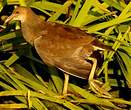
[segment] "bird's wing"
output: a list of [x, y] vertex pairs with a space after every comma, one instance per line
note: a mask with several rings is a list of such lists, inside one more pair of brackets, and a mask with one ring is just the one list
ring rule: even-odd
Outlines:
[[96, 49], [104, 50], [102, 49], [112, 50], [112, 48], [108, 46], [107, 46], [103, 43], [101, 42], [92, 35], [87, 33], [79, 28], [70, 26], [69, 25], [65, 25], [56, 23], [49, 22], [45, 22], [43, 26], [44, 28], [43, 27], [44, 32], [41, 32], [47, 34], [46, 36], [47, 36], [51, 37], [49, 38], [55, 41], [55, 42], [59, 41], [57, 42], [62, 42], [63, 44], [65, 43], [69, 45], [67, 46], [72, 45], [77, 45], [78, 47], [81, 46], [87, 45], [91, 44], [93, 46], [98, 48]]
[[[77, 42], [77, 45], [83, 45], [88, 44], [94, 40], [96, 38], [92, 36], [93, 35], [88, 34], [84, 31], [76, 27], [74, 27], [66, 25], [55, 23], [50, 22], [46, 22], [44, 23], [43, 24], [43, 28], [44, 32], [48, 32], [45, 34], [49, 34], [47, 36], [49, 35], [51, 37], [49, 38], [57, 41], [57, 40], [59, 41], [64, 40], [65, 43], [70, 42], [74, 43], [75, 41], [75, 45]], [[42, 31], [41, 34], [43, 33]]]

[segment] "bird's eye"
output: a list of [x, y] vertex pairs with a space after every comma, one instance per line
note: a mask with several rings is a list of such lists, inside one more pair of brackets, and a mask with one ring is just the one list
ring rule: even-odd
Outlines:
[[19, 14], [19, 11], [14, 12], [17, 14]]

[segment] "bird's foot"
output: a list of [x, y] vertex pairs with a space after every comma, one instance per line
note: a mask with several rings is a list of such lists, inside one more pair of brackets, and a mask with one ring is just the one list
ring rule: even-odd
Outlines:
[[108, 98], [112, 98], [111, 94], [109, 93], [107, 89], [105, 89], [105, 87], [103, 83], [97, 80], [92, 79], [92, 80], [89, 81], [89, 83], [91, 90], [95, 93], [100, 97]]

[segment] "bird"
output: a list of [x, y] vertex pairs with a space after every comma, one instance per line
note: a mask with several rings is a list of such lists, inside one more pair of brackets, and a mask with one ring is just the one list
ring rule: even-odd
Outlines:
[[95, 37], [93, 35], [86, 32], [78, 27], [74, 27], [69, 25], [60, 24], [55, 22], [45, 21], [38, 15], [32, 11], [33, 10], [29, 7], [20, 6], [15, 9], [14, 10], [12, 14], [6, 19], [5, 23], [7, 23], [14, 20], [17, 20], [21, 22], [21, 28], [24, 39], [31, 45], [35, 48], [42, 61], [49, 66], [52, 66], [57, 68], [64, 72], [65, 78], [63, 89], [63, 94], [67, 94], [68, 85], [69, 81], [69, 77], [70, 75], [83, 79], [88, 79], [90, 86], [94, 85], [94, 75], [96, 70], [97, 64], [97, 58], [93, 57], [93, 53], [97, 51], [98, 50], [102, 51], [103, 50], [108, 50], [112, 51], [111, 47], [106, 45], [102, 42], [101, 42]]

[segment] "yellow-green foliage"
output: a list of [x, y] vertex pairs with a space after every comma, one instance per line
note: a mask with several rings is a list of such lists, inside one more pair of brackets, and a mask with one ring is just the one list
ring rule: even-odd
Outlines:
[[[124, 108], [128, 109], [127, 105], [131, 105], [131, 101], [126, 101], [125, 97], [128, 97], [128, 100], [131, 100], [131, 95], [127, 92], [131, 90], [131, 34], [130, 30], [131, 12], [131, 1], [127, 5], [124, 0], [68, 0], [64, 3], [60, 1], [56, 0], [52, 2], [48, 0], [4, 0], [0, 2], [0, 11], [1, 15], [0, 34], [0, 86], [1, 88], [0, 95], [4, 100], [4, 96], [8, 96], [8, 101], [7, 102], [3, 101], [0, 105], [0, 109], [3, 108], [22, 108], [44, 110], [64, 110], [68, 109], [75, 110], [83, 110], [88, 109], [92, 110], [99, 109], [101, 110], [111, 108], [115, 110]], [[79, 82], [79, 80], [82, 81], [82, 80], [73, 78], [69, 85], [68, 92], [71, 94], [62, 100], [61, 96], [63, 85], [63, 80], [62, 75], [59, 75], [58, 71], [54, 68], [50, 68], [45, 66], [33, 49], [23, 40], [19, 22], [11, 22], [8, 26], [4, 24], [6, 17], [13, 12], [12, 7], [18, 6], [17, 5], [30, 7], [34, 9], [36, 13], [40, 15], [44, 19], [48, 21], [57, 22], [78, 27], [86, 31], [87, 33], [96, 34], [96, 38], [97, 37], [106, 44], [111, 46], [115, 51], [110, 52], [106, 51], [104, 53], [104, 62], [101, 68], [100, 68], [95, 72], [99, 76], [98, 80], [104, 79], [105, 83], [103, 87], [107, 90], [112, 90], [108, 92], [112, 95], [112, 98], [106, 99], [107, 98], [102, 98], [95, 94], [90, 91], [87, 86], [83, 87]], [[11, 96], [15, 97], [15, 100], [12, 100]]]

